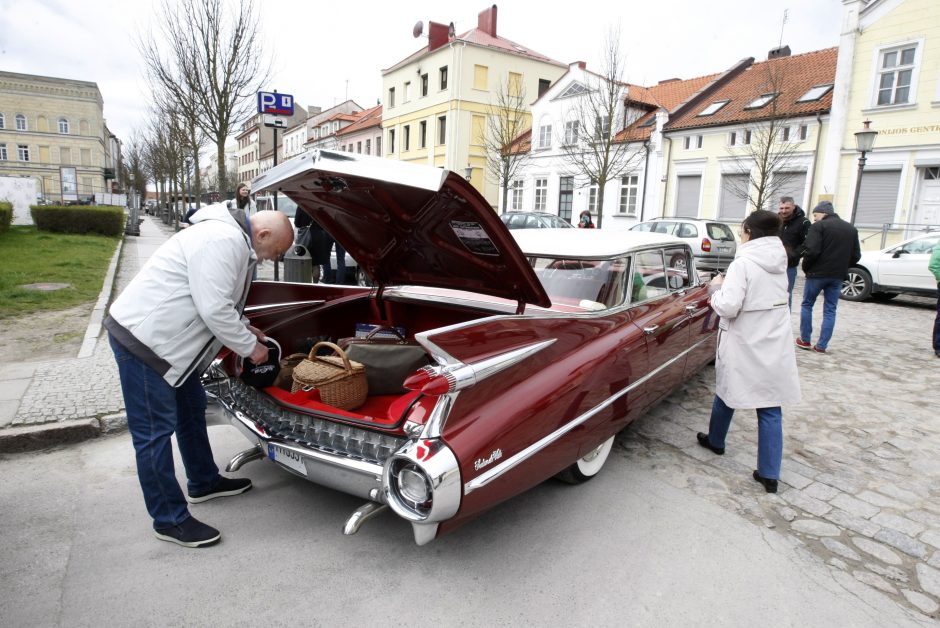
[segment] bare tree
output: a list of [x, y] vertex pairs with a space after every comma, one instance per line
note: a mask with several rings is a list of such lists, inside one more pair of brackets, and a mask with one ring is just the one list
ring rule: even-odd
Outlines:
[[640, 155], [629, 143], [616, 141], [617, 134], [635, 120], [629, 118], [624, 102], [626, 94], [626, 86], [623, 82], [624, 63], [620, 48], [620, 28], [611, 28], [605, 38], [602, 63], [602, 75], [585, 72], [586, 84], [582, 93], [571, 98], [572, 104], [564, 113], [564, 125], [560, 131], [564, 162], [567, 173], [591, 186], [596, 185], [597, 228], [602, 227], [605, 190], [607, 182], [629, 175], [636, 170]]
[[[227, 138], [250, 113], [254, 95], [268, 81], [269, 69], [261, 48], [259, 16], [252, 0], [240, 0], [231, 12], [226, 11], [222, 0], [194, 0], [171, 4], [171, 0], [164, 0], [158, 30], [142, 37], [140, 46], [152, 81], [164, 88], [162, 96], [173, 95], [172, 105], [215, 143], [217, 166], [220, 180], [226, 180], [225, 146]], [[188, 145], [193, 147], [198, 145], [197, 134], [190, 127]], [[198, 189], [198, 148], [194, 157]]]
[[483, 131], [482, 141], [486, 159], [485, 166], [487, 177], [502, 189], [502, 211], [509, 209], [507, 203], [509, 186], [518, 171], [529, 157], [529, 152], [518, 150], [517, 142], [521, 134], [530, 126], [530, 113], [527, 104], [524, 86], [517, 80], [510, 79], [497, 90], [495, 100], [488, 108], [486, 127]]
[[146, 149], [145, 142], [139, 133], [135, 133], [125, 145], [123, 151], [127, 185], [137, 193], [142, 202], [146, 199], [147, 185], [149, 181], [148, 170], [146, 162]]
[[780, 191], [786, 188], [795, 175], [788, 167], [801, 147], [797, 137], [788, 137], [795, 130], [791, 128], [792, 120], [781, 108], [778, 97], [784, 84], [785, 77], [782, 65], [769, 62], [765, 64], [765, 79], [760, 88], [761, 98], [770, 98], [769, 102], [762, 108], [765, 113], [761, 118], [744, 126], [735, 139], [735, 145], [727, 148], [732, 166], [726, 172], [743, 176], [727, 177], [728, 190], [735, 196], [747, 202], [751, 210], [766, 208]]

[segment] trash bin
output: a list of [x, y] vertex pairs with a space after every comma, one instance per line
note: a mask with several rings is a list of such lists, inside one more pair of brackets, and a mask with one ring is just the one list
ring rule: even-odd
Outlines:
[[[283, 258], [284, 274], [284, 281], [290, 282], [311, 283], [313, 272], [312, 258], [305, 247], [301, 245], [295, 245], [285, 253]], [[319, 267], [317, 270], [319, 276]]]

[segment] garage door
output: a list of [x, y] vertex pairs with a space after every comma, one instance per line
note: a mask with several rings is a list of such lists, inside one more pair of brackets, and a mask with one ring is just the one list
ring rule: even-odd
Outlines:
[[767, 210], [776, 211], [778, 207], [780, 198], [784, 196], [789, 196], [793, 197], [795, 204], [806, 209], [804, 203], [804, 197], [806, 181], [806, 172], [787, 172], [776, 175], [784, 180], [774, 192], [772, 198], [767, 199]]
[[[864, 172], [862, 178], [855, 223], [861, 225], [881, 227], [884, 223], [893, 223], [900, 184], [901, 173], [900, 169], [891, 171], [874, 171]], [[839, 212], [844, 216], [851, 214], [851, 206]]]
[[740, 196], [747, 188], [749, 184], [749, 174], [724, 174], [721, 179], [721, 194], [719, 206], [719, 219], [734, 222], [742, 221], [746, 214], [748, 200]]
[[698, 212], [701, 183], [701, 175], [694, 176], [678, 176], [677, 182], [676, 216], [682, 217], [695, 218], [698, 216]]

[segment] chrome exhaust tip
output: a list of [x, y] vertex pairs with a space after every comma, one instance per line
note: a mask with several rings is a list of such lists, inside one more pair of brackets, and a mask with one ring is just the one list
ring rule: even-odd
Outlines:
[[388, 505], [370, 501], [364, 504], [354, 511], [345, 524], [343, 531], [343, 535], [351, 535], [356, 533], [366, 521], [372, 518], [388, 508]]
[[234, 472], [241, 468], [244, 464], [264, 457], [265, 455], [261, 444], [259, 443], [253, 447], [238, 453], [231, 459], [226, 468], [226, 472]]

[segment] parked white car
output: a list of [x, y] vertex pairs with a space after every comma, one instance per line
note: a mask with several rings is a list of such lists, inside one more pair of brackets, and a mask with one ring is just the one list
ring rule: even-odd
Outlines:
[[863, 252], [860, 260], [857, 265], [849, 269], [849, 274], [842, 287], [841, 298], [850, 301], [862, 301], [870, 298], [876, 300], [889, 300], [901, 293], [913, 294], [937, 298], [937, 282], [927, 268], [933, 249], [940, 240], [940, 232], [930, 232], [879, 251]]
[[[736, 240], [732, 228], [727, 224], [713, 220], [704, 220], [685, 218], [659, 218], [633, 225], [629, 230], [668, 234], [681, 238], [691, 246], [696, 268], [700, 270], [715, 271], [725, 271], [733, 260], [736, 252]], [[683, 258], [677, 257], [666, 262], [673, 268], [684, 268], [685, 262]]]

